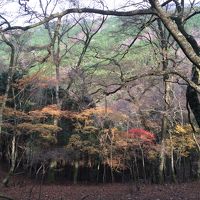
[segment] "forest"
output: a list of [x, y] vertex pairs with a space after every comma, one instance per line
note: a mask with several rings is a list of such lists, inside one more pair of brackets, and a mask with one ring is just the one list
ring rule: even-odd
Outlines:
[[115, 199], [137, 199], [141, 200], [154, 199], [195, 199], [200, 199], [199, 187], [200, 169], [200, 43], [200, 0], [168, 0], [164, 1], [154, 0], [140, 1], [136, 0], [116, 1], [113, 8], [108, 1], [94, 0], [89, 1], [73, 0], [0, 0], [0, 141], [0, 199], [21, 200], [26, 199], [83, 200], [102, 199], [106, 200]]

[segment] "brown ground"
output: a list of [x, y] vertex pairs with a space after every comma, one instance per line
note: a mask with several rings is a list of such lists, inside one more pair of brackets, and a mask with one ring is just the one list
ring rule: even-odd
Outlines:
[[[10, 187], [6, 188], [0, 187], [0, 195], [5, 195], [10, 197], [16, 200], [62, 200], [200, 200], [200, 182], [194, 182], [178, 184], [152, 185], [140, 185], [140, 189], [141, 190], [137, 191], [135, 185], [127, 184], [109, 184], [101, 185], [103, 184], [95, 185], [81, 185], [59, 184], [55, 184], [43, 185], [40, 187], [39, 183], [35, 183], [29, 180], [24, 180], [20, 177], [15, 177], [12, 181]], [[2, 175], [0, 172], [0, 179], [2, 179]], [[0, 196], [0, 200], [4, 200], [1, 198]]]
[[163, 185], [143, 185], [140, 187], [140, 191], [137, 191], [135, 187], [127, 184], [117, 184], [95, 185], [43, 185], [40, 189], [40, 186], [29, 183], [24, 183], [21, 185], [11, 186], [7, 188], [0, 188], [0, 193], [11, 197], [16, 200], [52, 200], [114, 200], [196, 200], [200, 199], [200, 182], [193, 182], [191, 183], [179, 184], [173, 185], [169, 184]]
[[14, 186], [7, 188], [1, 188], [1, 194], [4, 194], [16, 200], [34, 200], [38, 199], [45, 200], [103, 200], [196, 200], [200, 199], [200, 192], [199, 183], [195, 182], [191, 183], [177, 185], [165, 185], [161, 186], [155, 185], [142, 185], [140, 191], [136, 191], [134, 187], [126, 184], [114, 184], [89, 186], [85, 185], [78, 185], [74, 186], [66, 185], [45, 185], [41, 187], [41, 193], [40, 191], [40, 187], [29, 184], [21, 186]]

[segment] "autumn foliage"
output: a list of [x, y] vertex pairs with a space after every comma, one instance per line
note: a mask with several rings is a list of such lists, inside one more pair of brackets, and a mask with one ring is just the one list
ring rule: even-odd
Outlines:
[[128, 136], [129, 138], [138, 139], [142, 141], [143, 142], [155, 142], [156, 137], [155, 136], [154, 134], [143, 129], [138, 129], [132, 128], [134, 129], [129, 129], [128, 132]]
[[[37, 80], [37, 76], [33, 75], [25, 77], [18, 84], [12, 86], [16, 89], [27, 89], [29, 94], [20, 96], [21, 100], [27, 101], [28, 108], [11, 106], [16, 102], [12, 102], [12, 98], [8, 99], [10, 104], [5, 107], [3, 114], [4, 119], [3, 128], [4, 135], [3, 140], [4, 143], [13, 144], [13, 137], [15, 142], [16, 156], [15, 165], [18, 165], [17, 161], [19, 160], [19, 164], [21, 168], [26, 170], [31, 174], [36, 173], [41, 174], [40, 168], [44, 168], [46, 178], [55, 178], [55, 171], [62, 169], [66, 169], [73, 172], [72, 178], [68, 178], [75, 182], [83, 179], [79, 174], [83, 169], [88, 171], [89, 177], [91, 176], [91, 180], [99, 182], [114, 181], [115, 176], [128, 180], [133, 179], [136, 181], [141, 178], [146, 181], [151, 178], [150, 171], [153, 171], [155, 180], [157, 170], [156, 166], [159, 160], [159, 155], [161, 147], [157, 137], [158, 132], [150, 131], [145, 130], [143, 127], [135, 128], [128, 114], [119, 111], [111, 107], [97, 106], [85, 107], [74, 109], [69, 106], [67, 109], [63, 106], [55, 103], [55, 99], [50, 103], [48, 102], [38, 105], [34, 101], [34, 95], [31, 102], [32, 92], [35, 92], [35, 87], [40, 87], [42, 92], [49, 85], [44, 85], [44, 79]], [[187, 159], [196, 148], [196, 144], [192, 135], [192, 130], [190, 125], [182, 125], [178, 124], [169, 130], [169, 134], [164, 141], [166, 146], [165, 151], [167, 159], [171, 159], [172, 154], [176, 164], [179, 163], [182, 158]], [[7, 148], [8, 161], [12, 162], [12, 148]], [[61, 176], [66, 175], [62, 171]], [[91, 175], [95, 173], [95, 178]], [[31, 85], [37, 82], [35, 86]], [[177, 164], [176, 169], [180, 166]], [[79, 106], [75, 102], [74, 105]], [[29, 98], [27, 100], [22, 98]]]

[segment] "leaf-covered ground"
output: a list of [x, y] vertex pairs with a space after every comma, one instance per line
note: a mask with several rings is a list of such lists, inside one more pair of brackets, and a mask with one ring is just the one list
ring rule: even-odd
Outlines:
[[109, 184], [101, 185], [103, 184], [95, 185], [81, 185], [59, 184], [51, 184], [41, 185], [38, 183], [36, 184], [30, 181], [19, 181], [15, 180], [15, 184], [14, 184], [7, 188], [0, 188], [0, 194], [2, 194], [11, 197], [16, 200], [72, 200], [196, 200], [200, 199], [200, 182], [194, 182], [178, 184], [152, 185], [140, 185], [139, 192], [134, 185], [128, 184]]
[[[196, 181], [192, 182], [178, 184], [150, 185], [139, 184], [139, 191], [135, 184], [117, 184], [119, 183], [111, 184], [81, 184], [73, 185], [68, 183], [46, 184], [40, 184], [40, 182], [32, 180], [25, 178], [21, 175], [12, 177], [9, 187], [4, 187], [0, 186], [0, 196], [0, 200], [5, 200], [1, 196], [5, 195], [15, 200], [200, 200], [200, 182]], [[0, 182], [5, 176], [7, 174], [0, 169]]]

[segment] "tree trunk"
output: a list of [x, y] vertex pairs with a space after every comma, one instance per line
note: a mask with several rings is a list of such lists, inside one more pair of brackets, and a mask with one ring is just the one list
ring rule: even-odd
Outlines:
[[57, 165], [57, 161], [53, 160], [51, 160], [49, 165], [48, 176], [48, 181], [51, 182], [55, 182], [55, 169]]
[[4, 178], [2, 182], [4, 186], [8, 186], [8, 185], [10, 178], [13, 174], [15, 169], [16, 163], [17, 154], [16, 145], [16, 135], [14, 134], [12, 139], [12, 143], [11, 156], [11, 166], [9, 172], [5, 178]]
[[107, 182], [106, 181], [106, 164], [104, 162], [103, 167], [103, 183]]
[[[194, 89], [192, 87], [188, 86], [187, 89], [186, 95], [187, 101], [194, 115], [196, 121], [199, 127], [200, 127], [200, 104], [198, 92]], [[198, 85], [199, 83], [199, 69], [197, 69], [194, 65], [192, 72], [192, 79], [191, 79], [194, 83]]]
[[15, 60], [15, 48], [13, 44], [7, 40], [7, 39], [3, 34], [2, 37], [4, 41], [10, 48], [11, 49], [10, 60], [8, 71], [7, 80], [6, 91], [5, 89], [4, 97], [0, 103], [0, 140], [2, 136], [3, 115], [3, 112], [5, 108], [8, 96], [12, 81], [13, 71]]
[[[189, 105], [193, 113], [197, 123], [200, 128], [200, 102], [198, 96], [198, 92], [190, 86], [188, 84], [186, 95], [187, 102]], [[175, 21], [179, 30], [185, 38], [189, 43], [198, 57], [200, 56], [200, 49], [198, 44], [194, 37], [190, 35], [186, 32], [182, 23], [180, 19], [178, 17]], [[192, 70], [192, 75], [191, 80], [197, 85], [199, 85], [199, 79], [200, 67], [194, 64]], [[200, 63], [197, 64], [200, 65]]]
[[74, 170], [73, 179], [73, 183], [76, 184], [77, 184], [78, 180], [78, 174], [79, 164], [77, 160], [74, 165]]
[[135, 151], [134, 156], [135, 170], [133, 169], [135, 172], [135, 182], [136, 190], [139, 191], [140, 190], [139, 179], [139, 170], [137, 162], [136, 152]]
[[146, 174], [145, 163], [144, 152], [141, 145], [140, 146], [141, 153], [142, 159], [142, 163], [143, 175], [144, 181], [146, 184]]
[[166, 141], [162, 140], [161, 145], [161, 149], [159, 159], [159, 182], [161, 185], [164, 181], [164, 173], [165, 159], [165, 142]]
[[110, 139], [111, 144], [110, 147], [110, 165], [111, 179], [112, 184], [114, 181], [113, 166], [113, 140], [114, 136], [111, 132], [112, 135]]
[[96, 182], [99, 183], [99, 179], [100, 167], [100, 162], [98, 162], [97, 169], [97, 171]]
[[[163, 78], [164, 88], [164, 113], [162, 119], [161, 138], [161, 150], [160, 154], [159, 173], [159, 182], [162, 183], [164, 182], [164, 170], [166, 157], [165, 152], [165, 140], [167, 136], [168, 132], [169, 124], [168, 117], [168, 113], [171, 106], [171, 85], [169, 82], [169, 75], [165, 75]], [[158, 20], [158, 27], [160, 40], [160, 44], [161, 50], [160, 50], [162, 61], [162, 66], [163, 70], [167, 70], [168, 66], [168, 52], [167, 54], [168, 48], [168, 38], [166, 34], [165, 30], [161, 22], [161, 20]]]
[[171, 177], [173, 182], [176, 182], [175, 168], [174, 165], [174, 150], [173, 143], [171, 135], [171, 132], [170, 134], [170, 153], [171, 159], [170, 157], [171, 161]]

